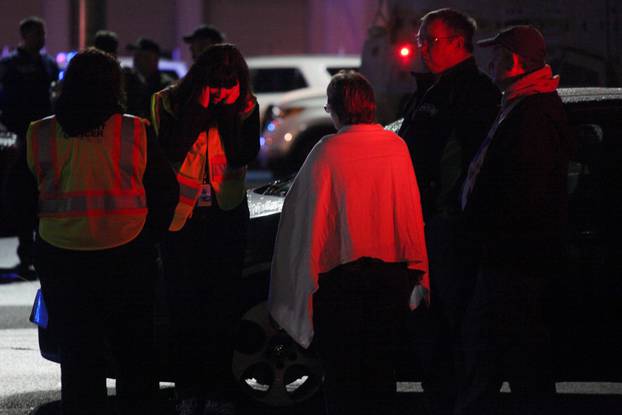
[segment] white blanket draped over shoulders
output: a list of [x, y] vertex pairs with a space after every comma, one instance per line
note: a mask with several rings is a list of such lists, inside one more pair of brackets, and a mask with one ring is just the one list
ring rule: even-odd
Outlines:
[[418, 187], [407, 146], [399, 136], [382, 128], [379, 124], [356, 124], [343, 127], [336, 134], [325, 136], [313, 149], [297, 175], [285, 199], [279, 225], [272, 264], [268, 308], [273, 318], [300, 345], [308, 347], [313, 337], [312, 306], [313, 293], [317, 290], [319, 275], [329, 271], [339, 265], [354, 261], [362, 257], [378, 258], [386, 262], [406, 262], [410, 268], [422, 271], [423, 277], [411, 294], [411, 309], [429, 296], [428, 265]]

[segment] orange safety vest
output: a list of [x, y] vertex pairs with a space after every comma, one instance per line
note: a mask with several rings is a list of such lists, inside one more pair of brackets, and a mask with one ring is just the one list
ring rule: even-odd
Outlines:
[[142, 181], [147, 161], [147, 139], [145, 125], [146, 121], [134, 116], [117, 114], [112, 116], [99, 128], [79, 137], [67, 137], [53, 116], [31, 123], [27, 135], [27, 154], [28, 166], [37, 179], [39, 194], [39, 235], [47, 242], [56, 247], [74, 250], [100, 250], [120, 246], [133, 240], [143, 229], [147, 213], [146, 197]]
[[[205, 174], [206, 156], [208, 161], [209, 171], [209, 181], [213, 189], [219, 207], [223, 210], [230, 210], [238, 206], [244, 198], [246, 166], [235, 169], [229, 166], [224, 150], [217, 125], [213, 124], [207, 132], [202, 131], [187, 154], [183, 162], [175, 166], [180, 190], [179, 199], [169, 231], [179, 231], [191, 215], [200, 195], [201, 188]], [[161, 110], [175, 116], [170, 104], [170, 87], [153, 94], [152, 101], [152, 109], [153, 125], [159, 135], [160, 117]], [[256, 99], [252, 97], [242, 116], [243, 119], [250, 116], [256, 105]]]

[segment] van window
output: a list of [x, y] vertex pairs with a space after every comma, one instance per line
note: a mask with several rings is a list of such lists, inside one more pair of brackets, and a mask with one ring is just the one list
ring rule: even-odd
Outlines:
[[293, 68], [261, 68], [251, 69], [250, 72], [252, 86], [255, 93], [273, 93], [284, 92], [307, 87], [308, 85], [300, 70], [292, 67]]

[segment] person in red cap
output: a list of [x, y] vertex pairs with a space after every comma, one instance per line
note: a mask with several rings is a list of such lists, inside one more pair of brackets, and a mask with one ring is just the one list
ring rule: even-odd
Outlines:
[[552, 371], [548, 330], [542, 312], [544, 297], [564, 262], [563, 238], [567, 215], [566, 179], [570, 157], [575, 147], [561, 100], [556, 90], [560, 80], [545, 63], [546, 51], [544, 37], [535, 27], [523, 25], [503, 30], [494, 37], [477, 42], [480, 46], [493, 48], [489, 70], [494, 81], [503, 92], [501, 109], [486, 138], [470, 164], [460, 197], [467, 228], [481, 244], [478, 278], [463, 326], [463, 338], [465, 345], [465, 381], [461, 388], [455, 414], [491, 414], [499, 412], [495, 406], [502, 379], [509, 380], [516, 407], [523, 414], [550, 413], [555, 387]]

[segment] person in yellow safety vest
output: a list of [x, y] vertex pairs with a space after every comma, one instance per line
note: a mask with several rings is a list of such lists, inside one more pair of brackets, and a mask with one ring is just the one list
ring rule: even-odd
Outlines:
[[108, 414], [106, 378], [111, 372], [105, 364], [111, 356], [117, 380], [117, 400], [121, 414], [153, 414], [158, 385], [155, 377], [152, 336], [154, 283], [157, 272], [155, 242], [164, 234], [172, 218], [177, 198], [178, 188], [174, 173], [153, 137], [147, 137], [148, 120], [123, 114], [120, 66], [112, 56], [90, 47], [78, 53], [69, 64], [54, 115], [31, 123], [28, 131], [26, 151], [15, 171], [20, 187], [13, 190], [14, 205], [26, 215], [38, 214], [39, 222], [35, 246], [35, 267], [40, 276], [43, 296], [49, 311], [50, 326], [57, 331], [60, 348], [63, 414]]
[[259, 109], [249, 87], [249, 72], [246, 62], [236, 47], [230, 44], [218, 44], [210, 47], [199, 57], [186, 76], [178, 83], [155, 94], [152, 100], [153, 123], [163, 150], [176, 170], [180, 193], [175, 215], [161, 249], [175, 341], [176, 370], [175, 381], [182, 414], [202, 414], [205, 406], [233, 409], [231, 396], [236, 386], [231, 374], [231, 361], [235, 328], [241, 314], [239, 301], [241, 276], [249, 214], [244, 183], [247, 164], [254, 160], [259, 149]]

